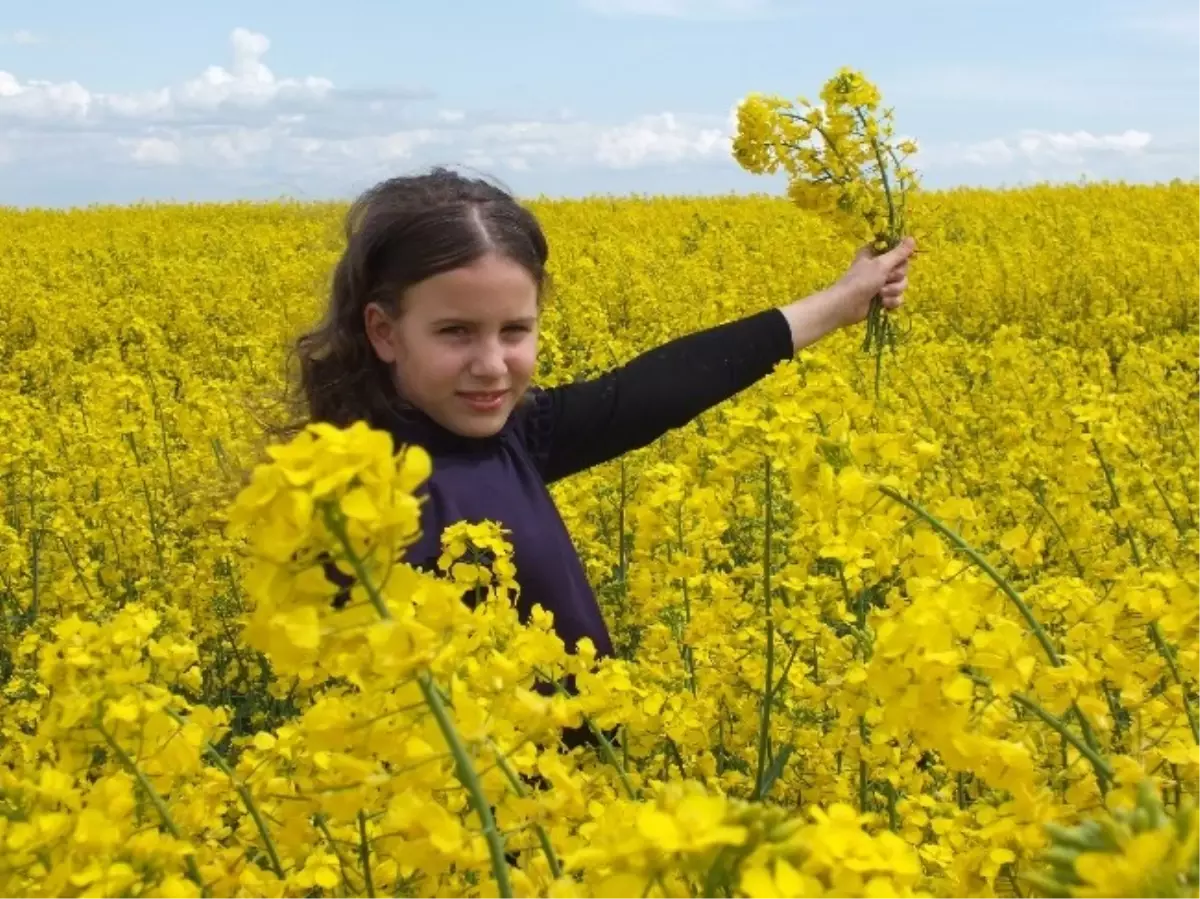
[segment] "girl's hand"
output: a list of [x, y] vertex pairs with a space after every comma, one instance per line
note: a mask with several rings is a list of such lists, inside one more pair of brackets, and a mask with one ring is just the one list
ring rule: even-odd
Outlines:
[[906, 237], [896, 248], [877, 256], [870, 247], [860, 248], [847, 272], [830, 287], [780, 308], [790, 325], [794, 349], [799, 350], [816, 342], [832, 331], [864, 321], [869, 314], [872, 298], [881, 294], [886, 309], [893, 310], [903, 305], [903, 295], [908, 285], [908, 263], [915, 250], [915, 240]]
[[868, 316], [872, 299], [877, 295], [882, 295], [884, 308], [890, 310], [898, 309], [904, 302], [903, 295], [908, 286], [907, 276], [909, 261], [916, 248], [915, 239], [908, 237], [891, 250], [878, 255], [868, 245], [857, 252], [851, 265], [844, 275], [829, 289], [834, 327], [845, 327], [864, 321]]

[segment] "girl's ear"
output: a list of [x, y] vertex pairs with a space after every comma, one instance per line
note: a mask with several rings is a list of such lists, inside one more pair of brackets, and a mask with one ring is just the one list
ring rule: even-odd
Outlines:
[[372, 302], [364, 309], [364, 325], [368, 339], [380, 360], [387, 364], [393, 364], [396, 359], [396, 352], [393, 342], [394, 328], [395, 324], [390, 316], [382, 308], [378, 303]]

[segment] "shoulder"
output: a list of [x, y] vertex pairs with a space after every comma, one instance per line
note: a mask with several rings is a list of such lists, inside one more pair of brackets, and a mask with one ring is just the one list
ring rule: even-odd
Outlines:
[[539, 387], [530, 387], [521, 398], [512, 412], [510, 434], [530, 456], [539, 467], [543, 464], [549, 451], [553, 428], [554, 392], [548, 389]]

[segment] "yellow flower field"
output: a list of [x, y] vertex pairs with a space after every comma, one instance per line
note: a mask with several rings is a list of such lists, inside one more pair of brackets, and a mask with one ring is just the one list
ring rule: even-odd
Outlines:
[[[855, 330], [832, 335], [741, 395], [645, 449], [553, 487], [614, 631], [619, 659], [565, 654], [544, 615], [522, 626], [510, 606], [511, 570], [490, 524], [465, 521], [445, 536], [445, 580], [390, 564], [413, 529], [428, 457], [361, 427], [278, 434], [290, 341], [317, 316], [340, 241], [340, 205], [284, 203], [0, 212], [0, 499], [0, 891], [9, 896], [785, 896], [1198, 895], [1198, 429], [1199, 208], [1196, 184], [935, 191], [916, 196], [910, 215], [921, 247], [876, 394], [874, 361]], [[549, 234], [554, 288], [544, 320], [540, 384], [594, 375], [678, 334], [785, 303], [838, 277], [855, 248], [813, 212], [764, 197], [533, 202]], [[341, 610], [321, 567], [331, 556], [361, 581]], [[598, 746], [559, 752], [556, 735], [570, 725], [594, 729]], [[577, 693], [535, 691], [572, 675]], [[484, 597], [473, 611], [458, 599], [465, 583]], [[483, 547], [499, 551], [491, 569], [474, 563]]]

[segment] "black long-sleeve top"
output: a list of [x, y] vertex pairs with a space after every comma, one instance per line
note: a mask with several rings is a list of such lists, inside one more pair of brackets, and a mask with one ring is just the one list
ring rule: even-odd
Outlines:
[[755, 383], [795, 353], [790, 327], [780, 309], [769, 310], [672, 340], [593, 380], [547, 389], [533, 388], [529, 401], [518, 406], [498, 435], [481, 439], [454, 435], [418, 411], [409, 411], [386, 424], [397, 444], [422, 445], [433, 457], [433, 472], [425, 487], [421, 538], [406, 551], [405, 562], [431, 569], [439, 556], [441, 531], [453, 522], [492, 520], [509, 529], [520, 592], [517, 606], [523, 621], [536, 604], [553, 613], [556, 631], [571, 652], [580, 638], [590, 637], [600, 657], [613, 653], [609, 633], [570, 537], [546, 485], [646, 445]]

